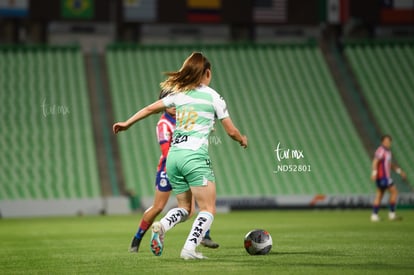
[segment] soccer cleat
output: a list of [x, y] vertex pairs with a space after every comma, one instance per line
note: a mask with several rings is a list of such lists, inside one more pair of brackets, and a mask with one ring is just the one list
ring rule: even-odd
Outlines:
[[403, 219], [399, 216], [397, 216], [395, 212], [389, 212], [388, 216], [389, 220], [394, 221], [399, 221]]
[[207, 259], [207, 257], [203, 256], [202, 253], [196, 252], [197, 251], [188, 250], [183, 248], [181, 252], [181, 253], [180, 257], [185, 260], [192, 260], [203, 259]]
[[133, 241], [132, 239], [131, 245], [129, 251], [129, 252], [133, 253], [137, 253], [138, 252], [141, 240], [142, 239], [139, 239], [134, 236]]
[[164, 229], [161, 223], [159, 222], [154, 222], [152, 226], [152, 234], [150, 246], [152, 253], [156, 256], [161, 256], [163, 250], [164, 234]]
[[371, 219], [372, 222], [376, 222], [380, 221], [380, 219], [378, 215], [376, 214], [372, 214], [370, 219]]
[[201, 245], [206, 246], [204, 247], [212, 248], [214, 249], [219, 247], [219, 244], [215, 242], [210, 238], [204, 237], [201, 242]]

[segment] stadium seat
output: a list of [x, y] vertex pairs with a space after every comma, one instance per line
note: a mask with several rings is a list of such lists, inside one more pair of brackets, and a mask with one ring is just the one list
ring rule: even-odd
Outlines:
[[345, 48], [345, 54], [350, 63], [357, 80], [360, 84], [362, 93], [366, 99], [369, 106], [382, 133], [388, 133], [392, 135], [394, 140], [393, 149], [393, 157], [406, 171], [409, 177], [414, 173], [414, 171], [411, 167], [414, 162], [414, 156], [411, 141], [414, 134], [414, 122], [412, 119], [414, 116], [414, 95], [413, 91], [414, 83], [413, 73], [414, 69], [414, 42], [410, 41], [380, 41], [376, 42], [360, 41], [348, 43]]
[[83, 59], [79, 47], [15, 46], [1, 46], [0, 51], [0, 99], [2, 103], [1, 113], [2, 121], [2, 130], [0, 162], [2, 169], [0, 176], [1, 187], [0, 200], [38, 199], [89, 198], [100, 196], [100, 191], [95, 150], [91, 123], [91, 119]]

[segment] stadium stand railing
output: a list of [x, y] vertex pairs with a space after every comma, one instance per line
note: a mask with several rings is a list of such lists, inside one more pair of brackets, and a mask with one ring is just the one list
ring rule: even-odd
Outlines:
[[[362, 93], [368, 103], [371, 110], [379, 126], [380, 130], [383, 134], [387, 133], [392, 135], [394, 140], [393, 149], [393, 157], [406, 171], [408, 176], [408, 180], [411, 184], [411, 190], [404, 191], [412, 191], [412, 176], [414, 172], [412, 168], [412, 163], [414, 163], [414, 150], [411, 141], [414, 134], [414, 107], [414, 80], [413, 76], [414, 68], [414, 40], [407, 40], [393, 41], [385, 40], [383, 41], [350, 41], [345, 44], [345, 55], [360, 85]], [[399, 177], [395, 175], [394, 179], [400, 181]], [[400, 184], [402, 188], [405, 186]]]
[[1, 133], [0, 144], [2, 153], [0, 155], [0, 201], [29, 200], [44, 200], [98, 198], [101, 194], [100, 190], [92, 128], [88, 94], [82, 54], [78, 46], [0, 46], [0, 95]]
[[[227, 136], [219, 124], [210, 135], [210, 151], [217, 180], [217, 196], [257, 196], [335, 194], [370, 194], [373, 190], [369, 180], [370, 158], [363, 146], [344, 106], [318, 45], [312, 42], [294, 44], [264, 44], [260, 45], [244, 44], [222, 45], [143, 46], [115, 44], [108, 47], [106, 54], [112, 98], [116, 120], [124, 120], [141, 108], [158, 98], [159, 84], [164, 78], [162, 72], [179, 69], [184, 59], [193, 51], [201, 51], [212, 61], [213, 79], [211, 85], [226, 99], [231, 116], [240, 129], [249, 139], [249, 149], [243, 150]], [[160, 153], [156, 140], [155, 127], [159, 116], [154, 116], [139, 123], [118, 137], [126, 184], [142, 196], [153, 196], [155, 170]], [[276, 152], [279, 143], [280, 152], [288, 153], [288, 158], [278, 160]]]

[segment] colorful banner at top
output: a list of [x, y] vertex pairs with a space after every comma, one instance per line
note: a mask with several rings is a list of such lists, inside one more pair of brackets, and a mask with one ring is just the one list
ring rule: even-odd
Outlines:
[[61, 12], [62, 18], [67, 19], [93, 19], [94, 17], [94, 0], [61, 0]]
[[222, 0], [187, 0], [187, 18], [188, 22], [197, 23], [217, 23], [222, 21], [221, 10], [222, 4]]

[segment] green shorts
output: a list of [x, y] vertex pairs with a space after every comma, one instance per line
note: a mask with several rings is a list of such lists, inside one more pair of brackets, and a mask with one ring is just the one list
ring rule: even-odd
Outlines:
[[170, 150], [168, 154], [166, 165], [167, 173], [170, 182], [174, 193], [179, 194], [188, 191], [191, 186], [203, 186], [207, 185], [207, 181], [215, 182], [215, 178], [210, 159], [207, 153], [196, 151], [179, 149], [181, 150]]

